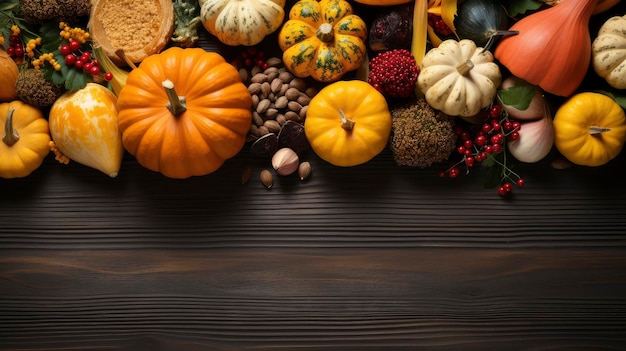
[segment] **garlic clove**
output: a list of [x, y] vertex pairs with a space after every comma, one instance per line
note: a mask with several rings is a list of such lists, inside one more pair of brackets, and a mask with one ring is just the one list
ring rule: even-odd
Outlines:
[[293, 173], [298, 169], [299, 165], [299, 158], [296, 152], [289, 148], [285, 147], [280, 149], [273, 155], [271, 160], [272, 166], [276, 172], [280, 175], [284, 176], [289, 175]]
[[519, 139], [507, 142], [507, 147], [513, 157], [522, 162], [533, 163], [540, 161], [549, 154], [554, 144], [554, 129], [551, 116], [547, 115], [539, 120], [524, 122], [519, 131]]

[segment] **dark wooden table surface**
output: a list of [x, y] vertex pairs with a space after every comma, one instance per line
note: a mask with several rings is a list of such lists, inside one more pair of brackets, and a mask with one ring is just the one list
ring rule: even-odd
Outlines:
[[[51, 155], [34, 175], [18, 180], [0, 180], [0, 350], [116, 350], [121, 351], [200, 350], [382, 350], [485, 351], [492, 350], [559, 351], [626, 350], [626, 151], [609, 164], [598, 168], [576, 167], [560, 170], [549, 167], [554, 154], [539, 164], [516, 166], [528, 183], [507, 200], [499, 197], [494, 189], [483, 189], [484, 169], [453, 179], [438, 178], [436, 168], [420, 170], [396, 166], [388, 149], [365, 165], [349, 168], [333, 167], [310, 153], [303, 158], [313, 163], [313, 175], [303, 183], [295, 177], [276, 178], [274, 187], [267, 191], [258, 180], [260, 170], [270, 165], [244, 151], [213, 174], [185, 180], [171, 180], [143, 168], [126, 154], [119, 177], [113, 179], [74, 162], [67, 166], [56, 163]], [[252, 180], [242, 186], [241, 169], [248, 163], [252, 168]]]
[[[296, 177], [279, 178], [269, 191], [258, 182], [258, 174], [267, 163], [242, 153], [212, 175], [179, 181], [169, 179], [141, 168], [130, 155], [125, 158], [120, 175], [114, 179], [73, 162], [65, 167], [50, 159], [30, 177], [19, 180], [0, 180], [0, 350], [452, 350], [625, 350], [626, 346], [626, 187], [623, 156], [604, 167], [555, 170], [547, 162], [518, 168], [528, 182], [509, 199], [501, 199], [494, 190], [482, 188], [483, 171], [453, 179], [438, 178], [436, 169], [418, 170], [396, 166], [387, 150], [371, 162], [352, 168], [336, 168], [309, 154], [314, 170], [310, 180], [301, 183]], [[252, 181], [242, 186], [240, 179], [241, 167], [249, 161], [252, 166]]]

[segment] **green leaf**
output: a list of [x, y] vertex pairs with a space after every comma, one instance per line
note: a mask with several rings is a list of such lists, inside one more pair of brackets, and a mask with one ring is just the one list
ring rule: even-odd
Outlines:
[[72, 82], [75, 76], [77, 71], [73, 69], [68, 69], [67, 74], [65, 74], [65, 79], [64, 83], [65, 87], [67, 90], [71, 90]]
[[532, 100], [535, 95], [535, 88], [530, 85], [520, 85], [498, 91], [498, 97], [502, 104], [511, 106], [519, 110], [526, 110], [529, 106]]
[[485, 177], [484, 183], [483, 184], [485, 188], [493, 188], [499, 185], [501, 181], [501, 170], [499, 166], [494, 166], [489, 168]]
[[64, 84], [65, 80], [65, 76], [63, 75], [62, 71], [57, 71], [53, 69], [47, 72], [51, 72], [43, 77], [48, 80], [54, 84], [59, 85]]
[[88, 77], [87, 73], [83, 72], [77, 72], [74, 77], [68, 89], [70, 91], [75, 91], [83, 88], [86, 86]]
[[542, 2], [535, 0], [509, 0], [502, 2], [505, 7], [507, 12], [509, 16], [513, 17], [524, 14], [528, 11], [538, 10], [543, 4]]
[[3, 11], [12, 10], [12, 9], [17, 7], [18, 5], [18, 0], [4, 0], [3, 2], [5, 3], [1, 4], [0, 5], [0, 10]]
[[603, 94], [611, 98], [619, 104], [622, 108], [626, 109], [626, 96], [620, 95], [622, 96], [615, 95], [614, 93], [607, 91], [602, 90], [598, 90], [595, 92], [602, 94]]

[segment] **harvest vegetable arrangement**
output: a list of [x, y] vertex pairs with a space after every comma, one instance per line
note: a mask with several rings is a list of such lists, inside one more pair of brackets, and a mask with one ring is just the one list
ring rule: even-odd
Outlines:
[[[182, 179], [212, 173], [246, 147], [252, 156], [267, 159], [267, 169], [260, 173], [261, 183], [270, 189], [273, 176], [309, 176], [312, 167], [305, 159], [313, 154], [336, 167], [352, 167], [368, 162], [388, 147], [398, 167], [437, 168], [441, 176], [454, 178], [479, 166], [489, 167], [491, 185], [504, 197], [525, 183], [524, 177], [510, 170], [513, 163], [539, 163], [555, 150], [554, 167], [599, 167], [619, 156], [626, 141], [626, 120], [623, 90], [626, 86], [626, 18], [619, 0], [141, 0], [96, 0], [50, 1], [44, 6], [33, 0], [11, 0], [0, 5], [0, 173], [0, 178], [21, 178], [33, 173], [51, 153], [61, 164], [73, 161], [115, 177], [121, 171], [123, 153], [128, 152], [143, 166], [166, 177]], [[201, 36], [217, 41], [224, 49], [216, 53], [199, 45]], [[589, 24], [602, 15], [603, 20], [597, 28]], [[591, 76], [594, 84], [582, 84]]]

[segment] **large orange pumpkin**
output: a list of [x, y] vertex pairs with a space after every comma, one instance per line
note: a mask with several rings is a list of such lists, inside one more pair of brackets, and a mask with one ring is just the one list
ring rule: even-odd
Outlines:
[[183, 48], [173, 47], [158, 54], [151, 55], [129, 74], [125, 85], [119, 93], [118, 102], [119, 114], [118, 119], [124, 146], [129, 153], [133, 155], [142, 166], [171, 178], [184, 178], [209, 174], [217, 170], [225, 161], [238, 153], [243, 147], [251, 122], [251, 97], [237, 70], [218, 54], [198, 48]]

